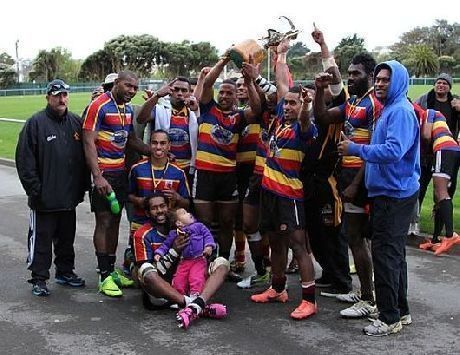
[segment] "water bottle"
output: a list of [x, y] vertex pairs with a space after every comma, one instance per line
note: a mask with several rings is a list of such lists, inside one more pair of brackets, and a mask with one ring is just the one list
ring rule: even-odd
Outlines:
[[114, 191], [112, 191], [106, 195], [106, 198], [109, 203], [111, 211], [115, 215], [120, 213], [120, 206], [115, 194]]

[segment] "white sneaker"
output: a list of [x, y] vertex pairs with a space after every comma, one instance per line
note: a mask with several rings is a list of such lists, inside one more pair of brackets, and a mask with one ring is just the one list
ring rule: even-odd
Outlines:
[[382, 321], [378, 319], [371, 324], [367, 326], [363, 329], [363, 331], [366, 335], [373, 336], [384, 336], [392, 334], [397, 333], [402, 330], [402, 325], [400, 321], [397, 322], [389, 325]]
[[370, 301], [359, 301], [352, 306], [343, 310], [340, 311], [340, 315], [345, 318], [361, 318], [368, 317], [373, 314], [377, 312], [377, 307], [369, 302]]
[[401, 324], [407, 326], [405, 325], [410, 325], [412, 323], [412, 319], [410, 314], [409, 314], [402, 316], [400, 319]]
[[237, 288], [248, 289], [257, 286], [265, 284], [268, 284], [270, 281], [270, 274], [268, 271], [263, 275], [261, 276], [257, 275], [257, 273], [253, 275], [248, 277], [237, 283]]
[[345, 294], [340, 294], [336, 295], [336, 299], [342, 302], [351, 303], [355, 303], [361, 301], [360, 295], [358, 291], [350, 291], [349, 293]]

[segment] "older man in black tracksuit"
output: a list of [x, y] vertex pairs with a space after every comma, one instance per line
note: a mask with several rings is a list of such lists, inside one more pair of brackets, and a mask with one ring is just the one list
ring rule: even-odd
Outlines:
[[46, 98], [48, 103], [45, 109], [33, 115], [26, 123], [20, 134], [16, 152], [16, 166], [20, 180], [28, 196], [28, 204], [31, 210], [28, 238], [29, 255], [27, 261], [32, 277], [29, 281], [33, 286], [32, 293], [37, 296], [48, 296], [49, 291], [46, 285], [52, 260], [52, 245], [54, 245], [56, 272], [56, 281], [60, 284], [76, 287], [84, 286], [85, 282], [73, 272], [75, 255], [73, 246], [75, 237], [76, 223], [75, 207], [82, 201], [89, 182], [84, 156], [81, 138], [81, 118], [67, 110], [69, 86], [61, 80], [54, 80], [48, 84]]

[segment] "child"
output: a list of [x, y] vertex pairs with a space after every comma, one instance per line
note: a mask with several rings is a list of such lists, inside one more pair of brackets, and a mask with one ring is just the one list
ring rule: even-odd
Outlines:
[[179, 234], [184, 233], [189, 234], [189, 244], [182, 250], [182, 257], [177, 267], [177, 269], [172, 281], [172, 286], [179, 292], [184, 295], [196, 296], [202, 292], [206, 279], [207, 262], [205, 257], [210, 256], [213, 250], [216, 246], [211, 233], [205, 225], [196, 221], [192, 214], [181, 208], [175, 212], [177, 229], [170, 232], [168, 237], [160, 247], [155, 252], [154, 260], [158, 262], [162, 256], [164, 256], [172, 246], [174, 241]]

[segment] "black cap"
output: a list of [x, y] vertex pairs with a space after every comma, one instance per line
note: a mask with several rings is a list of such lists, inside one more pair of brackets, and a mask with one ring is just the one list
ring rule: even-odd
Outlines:
[[66, 84], [63, 80], [59, 79], [55, 79], [50, 82], [47, 86], [47, 94], [55, 96], [56, 95], [63, 92], [68, 93], [70, 90], [70, 86]]

